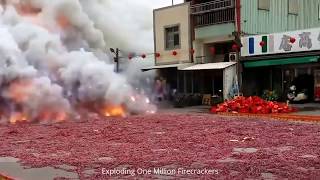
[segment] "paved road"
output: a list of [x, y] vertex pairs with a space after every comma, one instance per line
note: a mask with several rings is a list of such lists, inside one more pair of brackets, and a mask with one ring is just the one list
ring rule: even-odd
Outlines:
[[[162, 112], [168, 112], [185, 113], [189, 113], [187, 112], [194, 113], [210, 113], [210, 106], [198, 106], [179, 108], [175, 108], [171, 105], [167, 103], [161, 105], [159, 111]], [[305, 104], [293, 104], [291, 105], [299, 109], [299, 111], [295, 113], [291, 113], [294, 114], [301, 115], [320, 116], [320, 103], [309, 103]]]
[[[320, 151], [319, 147], [320, 137], [320, 125], [311, 123], [281, 122], [279, 121], [224, 117], [201, 113], [174, 113], [162, 112], [157, 114], [148, 116], [134, 116], [126, 118], [101, 118], [97, 117], [79, 122], [69, 122], [52, 125], [25, 124], [5, 126], [0, 126], [0, 135], [2, 139], [0, 146], [0, 157], [11, 157], [18, 158], [21, 162], [11, 158], [0, 159], [0, 171], [13, 176], [20, 176], [26, 177], [25, 171], [21, 168], [21, 164], [38, 168], [27, 171], [36, 172], [31, 175], [31, 179], [37, 179], [45, 173], [52, 174], [66, 178], [95, 179], [143, 177], [153, 179], [194, 178], [221, 179], [317, 179], [320, 175]], [[9, 165], [17, 167], [14, 174], [7, 169]], [[118, 171], [119, 174], [110, 175], [111, 170]], [[51, 167], [55, 167], [59, 171], [54, 171]]]

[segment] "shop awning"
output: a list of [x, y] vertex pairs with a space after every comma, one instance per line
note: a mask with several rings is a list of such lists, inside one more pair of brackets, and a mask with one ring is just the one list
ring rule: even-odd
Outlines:
[[244, 67], [248, 68], [257, 67], [269, 66], [280, 65], [296, 64], [307, 63], [311, 63], [318, 62], [320, 56], [309, 56], [307, 57], [302, 57], [288, 58], [269, 60], [252, 61], [248, 61], [244, 62]]
[[193, 65], [195, 64], [189, 63], [185, 63], [181, 64], [176, 64], [162, 65], [158, 65], [145, 68], [140, 69], [143, 71], [147, 71], [157, 69], [173, 68], [183, 68], [188, 67]]
[[224, 69], [228, 67], [236, 64], [236, 62], [221, 62], [217, 63], [213, 63], [199, 64], [198, 64], [188, 67], [180, 69], [182, 68], [178, 69], [180, 70], [188, 71], [193, 70], [212, 70], [216, 69], [214, 70]]

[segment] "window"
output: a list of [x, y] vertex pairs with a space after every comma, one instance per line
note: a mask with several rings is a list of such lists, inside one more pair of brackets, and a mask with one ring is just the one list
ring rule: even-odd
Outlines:
[[293, 14], [297, 15], [299, 11], [299, 0], [288, 0], [288, 12], [289, 14]]
[[258, 9], [265, 10], [270, 10], [270, 0], [258, 0]]
[[179, 25], [175, 25], [175, 26], [166, 27], [165, 30], [165, 48], [166, 50], [170, 50], [180, 48], [180, 30]]
[[318, 20], [320, 20], [320, 5], [318, 5]]

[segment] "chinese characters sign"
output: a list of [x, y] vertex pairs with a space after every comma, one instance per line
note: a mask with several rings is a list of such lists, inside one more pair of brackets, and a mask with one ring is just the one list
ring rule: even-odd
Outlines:
[[241, 40], [243, 46], [241, 50], [241, 56], [252, 56], [283, 53], [300, 52], [307, 51], [320, 50], [320, 28], [316, 28], [314, 29], [309, 29], [297, 31], [278, 33], [265, 35], [261, 35], [244, 37]]

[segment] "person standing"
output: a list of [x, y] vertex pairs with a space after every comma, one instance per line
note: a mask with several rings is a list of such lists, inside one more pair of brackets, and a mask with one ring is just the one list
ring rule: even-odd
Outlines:
[[160, 79], [157, 79], [155, 82], [155, 92], [157, 101], [160, 102], [163, 100], [163, 94], [164, 92], [163, 85]]

